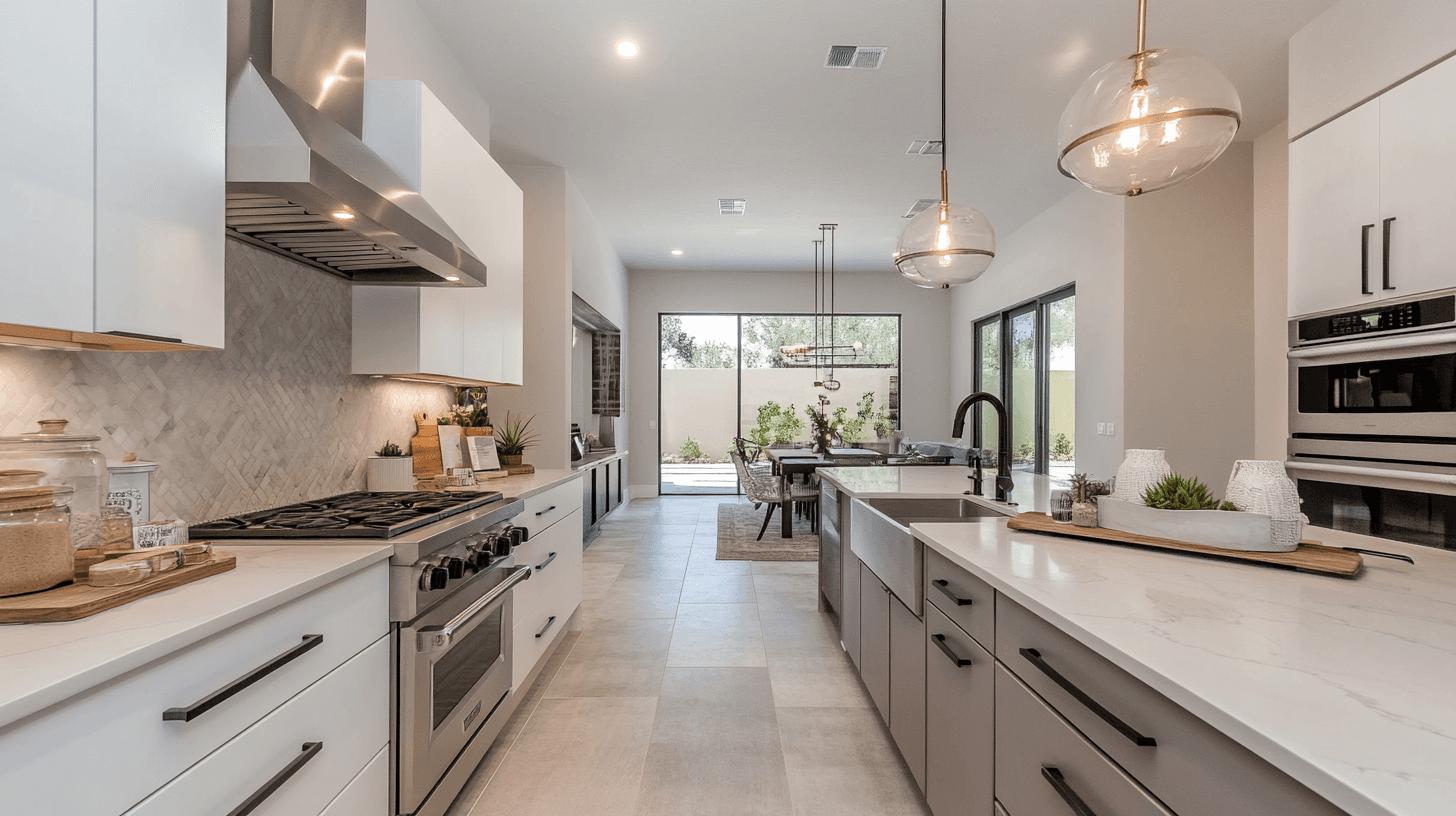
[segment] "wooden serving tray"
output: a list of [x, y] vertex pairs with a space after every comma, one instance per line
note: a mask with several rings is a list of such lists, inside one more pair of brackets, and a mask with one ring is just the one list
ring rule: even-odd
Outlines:
[[82, 584], [69, 584], [43, 591], [0, 599], [0, 623], [60, 622], [81, 619], [155, 593], [187, 584], [209, 576], [232, 570], [236, 565], [236, 557], [230, 553], [215, 551], [209, 563], [182, 567], [148, 578], [135, 584], [113, 587], [94, 587]]
[[1257, 552], [1233, 550], [1101, 528], [1080, 527], [1067, 522], [1056, 522], [1045, 514], [1028, 512], [1009, 520], [1008, 527], [1015, 530], [1057, 535], [1120, 544], [1170, 550], [1259, 564], [1292, 568], [1347, 577], [1357, 575], [1364, 560], [1360, 554], [1310, 541], [1301, 541], [1296, 550], [1289, 552]]

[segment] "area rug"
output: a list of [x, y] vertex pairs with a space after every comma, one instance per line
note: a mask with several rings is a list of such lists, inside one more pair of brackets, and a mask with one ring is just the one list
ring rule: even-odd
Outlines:
[[819, 534], [810, 531], [810, 521], [806, 518], [794, 518], [793, 537], [785, 540], [781, 535], [781, 523], [777, 511], [761, 541], [755, 540], [768, 508], [760, 506], [756, 511], [752, 504], [721, 504], [718, 508], [718, 523], [716, 560], [777, 561], [798, 561], [809, 562], [818, 560]]

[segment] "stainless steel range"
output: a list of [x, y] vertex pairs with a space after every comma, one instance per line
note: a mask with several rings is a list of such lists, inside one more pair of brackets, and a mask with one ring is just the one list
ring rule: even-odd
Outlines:
[[385, 539], [395, 547], [390, 562], [390, 611], [393, 634], [393, 813], [411, 816], [437, 816], [447, 809], [502, 728], [512, 709], [512, 587], [531, 577], [532, 567], [515, 565], [512, 550], [526, 540], [529, 531], [510, 522], [524, 509], [521, 500], [505, 501], [499, 492], [479, 493], [352, 493], [195, 525], [189, 532], [196, 539], [230, 539], [236, 544], [326, 545]]

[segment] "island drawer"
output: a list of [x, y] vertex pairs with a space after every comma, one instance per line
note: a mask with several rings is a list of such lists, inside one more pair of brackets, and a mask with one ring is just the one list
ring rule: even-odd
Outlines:
[[[1100, 816], [1174, 816], [1167, 808], [1072, 727], [1032, 691], [998, 663], [995, 684], [995, 798], [1019, 816], [1062, 816], [1068, 812], [1096, 814]], [[1082, 810], [1074, 803], [1080, 799]]]
[[989, 651], [995, 651], [995, 590], [988, 584], [954, 563], [927, 545], [925, 551], [924, 597]]
[[575, 479], [571, 479], [565, 483], [524, 499], [524, 510], [511, 521], [518, 526], [525, 527], [533, 536], [562, 520], [574, 510], [581, 509], [583, 496], [580, 483]]
[[[389, 740], [389, 639], [384, 637], [175, 779], [128, 812], [125, 816], [191, 816], [230, 813], [247, 802], [258, 802], [252, 816], [317, 816], [363, 771]], [[294, 772], [269, 793], [271, 780], [289, 768]]]
[[[4, 789], [6, 807], [17, 813], [78, 813], [117, 814], [131, 807], [387, 633], [387, 564], [382, 562], [264, 613], [0, 731], [0, 789]], [[164, 711], [192, 708], [193, 720], [163, 720]], [[231, 690], [237, 691], [203, 712], [197, 704]], [[270, 664], [277, 667], [241, 688], [241, 681]], [[84, 769], [86, 784], [70, 784], [80, 769]]]
[[[1001, 662], [1098, 747], [1181, 816], [1224, 816], [1228, 814], [1300, 814], [1304, 816], [1337, 816], [1343, 812], [1239, 744], [1083, 644], [1003, 595], [998, 600], [996, 653]], [[1237, 660], [1230, 658], [1228, 683], [1238, 683]], [[1008, 800], [1008, 809], [1021, 812]]]

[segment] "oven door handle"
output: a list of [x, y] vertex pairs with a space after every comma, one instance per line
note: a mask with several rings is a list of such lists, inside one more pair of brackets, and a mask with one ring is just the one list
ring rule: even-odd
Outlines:
[[[1436, 331], [1423, 332], [1362, 340], [1340, 341], [1309, 347], [1294, 349], [1288, 352], [1288, 358], [1295, 360], [1343, 355], [1355, 353], [1376, 352], [1456, 343], [1456, 328]], [[1439, 349], [1433, 349], [1430, 354], [1441, 353]]]
[[423, 627], [417, 631], [417, 648], [419, 652], [439, 651], [449, 647], [456, 632], [467, 625], [476, 617], [500, 601], [516, 585], [530, 578], [533, 570], [530, 566], [522, 566], [513, 570], [512, 574], [499, 585], [473, 603], [445, 624]]

